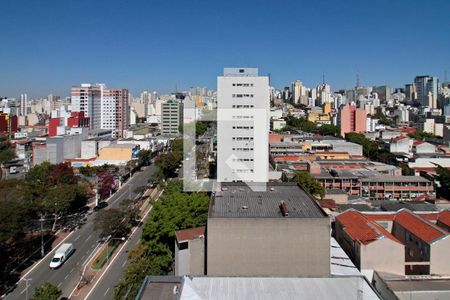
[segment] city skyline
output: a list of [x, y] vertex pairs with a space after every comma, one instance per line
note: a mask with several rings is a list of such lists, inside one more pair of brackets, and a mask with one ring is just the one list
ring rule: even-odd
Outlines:
[[298, 79], [308, 86], [313, 87], [322, 82], [322, 76], [335, 89], [354, 87], [358, 72], [363, 85], [389, 85], [399, 87], [412, 82], [417, 75], [437, 76], [443, 81], [445, 72], [450, 66], [445, 51], [450, 43], [445, 37], [446, 22], [445, 13], [450, 7], [449, 1], [435, 1], [431, 4], [417, 1], [379, 1], [373, 7], [367, 8], [354, 1], [313, 4], [292, 2], [280, 4], [270, 1], [240, 3], [233, 1], [219, 4], [196, 1], [187, 4], [177, 1], [155, 3], [112, 1], [81, 1], [66, 3], [47, 1], [38, 4], [16, 1], [3, 5], [0, 15], [1, 31], [5, 45], [0, 50], [3, 71], [0, 75], [0, 95], [18, 98], [21, 93], [27, 93], [31, 97], [42, 97], [52, 92], [62, 96], [69, 95], [71, 86], [86, 82], [103, 82], [113, 87], [122, 85], [135, 95], [143, 90], [155, 90], [166, 93], [177, 90], [186, 90], [192, 86], [206, 86], [216, 89], [216, 78], [225, 66], [259, 67], [261, 75], [271, 75], [271, 85], [281, 88]]

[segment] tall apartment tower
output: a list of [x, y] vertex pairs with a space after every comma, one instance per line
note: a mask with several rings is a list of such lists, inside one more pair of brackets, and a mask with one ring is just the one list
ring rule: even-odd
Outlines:
[[431, 108], [437, 108], [438, 86], [438, 81], [437, 77], [427, 76], [416, 76], [414, 82], [416, 87], [417, 99], [419, 103], [423, 106], [427, 106]]
[[175, 99], [169, 99], [162, 103], [161, 104], [161, 128], [162, 134], [173, 135], [179, 135], [179, 128], [183, 121], [183, 103]]
[[367, 127], [367, 114], [365, 110], [360, 108], [356, 108], [355, 104], [348, 104], [341, 107], [339, 111], [338, 120], [340, 126], [341, 132], [341, 136], [344, 137], [346, 133], [355, 132], [360, 133], [366, 131]]
[[269, 76], [258, 76], [258, 68], [224, 68], [224, 75], [218, 77], [217, 90], [217, 118], [218, 122], [217, 141], [218, 162], [217, 167], [217, 181], [222, 182], [247, 182], [264, 183], [268, 181], [268, 160], [269, 100]]
[[120, 138], [123, 137], [123, 131], [128, 127], [129, 121], [128, 107], [129, 97], [129, 93], [127, 89], [113, 88], [106, 88], [102, 87], [101, 108], [100, 118], [101, 122], [100, 128], [105, 129], [113, 129], [113, 135]]
[[26, 116], [27, 114], [28, 101], [27, 100], [27, 94], [21, 94], [20, 97], [20, 115], [22, 116]]
[[113, 88], [108, 88], [103, 84], [81, 84], [81, 86], [74, 86], [71, 90], [71, 96], [72, 112], [84, 112], [85, 116], [90, 118], [90, 129], [112, 129], [114, 136], [121, 138], [123, 135], [123, 131], [127, 128], [129, 123], [128, 102], [129, 94], [127, 89]]
[[101, 124], [100, 120], [101, 102], [101, 97], [103, 88], [101, 85], [83, 84], [79, 85], [81, 86], [73, 86], [71, 89], [71, 97], [72, 111], [77, 112], [84, 112], [85, 116], [90, 118], [90, 129], [99, 129]]

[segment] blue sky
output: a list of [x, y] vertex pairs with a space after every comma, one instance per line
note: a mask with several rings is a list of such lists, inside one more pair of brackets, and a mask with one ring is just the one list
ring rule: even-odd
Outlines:
[[194, 86], [216, 87], [216, 77], [222, 73], [223, 67], [257, 66], [262, 74], [270, 73], [272, 85], [280, 88], [299, 78], [309, 87], [321, 83], [323, 72], [334, 90], [354, 86], [357, 69], [360, 74], [362, 84], [371, 85], [389, 84], [399, 86], [412, 81], [415, 75], [424, 74], [436, 75], [443, 80], [445, 70], [450, 70], [450, 23], [449, 19], [450, 1], [446, 0], [371, 0], [272, 1], [158, 0], [112, 0], [106, 1], [84, 0], [2, 0], [0, 4], [0, 96], [17, 97], [23, 91], [32, 96], [45, 96], [52, 91], [63, 96], [70, 94], [70, 86], [85, 82], [103, 82], [109, 86], [127, 88], [136, 95], [144, 89], [171, 92], [177, 86], [181, 90]]

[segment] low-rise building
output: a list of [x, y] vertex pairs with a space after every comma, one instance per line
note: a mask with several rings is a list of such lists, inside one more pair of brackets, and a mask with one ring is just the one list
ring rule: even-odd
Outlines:
[[175, 250], [175, 276], [188, 275], [205, 275], [205, 226], [200, 227], [176, 231]]
[[[371, 270], [376, 270], [395, 274], [404, 275], [404, 245], [388, 231], [375, 222], [370, 220], [359, 212], [353, 210], [349, 210], [336, 217], [335, 229], [336, 231], [336, 239], [341, 246], [351, 258], [355, 264], [363, 273], [367, 273]], [[389, 255], [384, 254], [389, 253]]]
[[267, 184], [267, 191], [253, 191], [245, 184], [236, 183], [222, 184], [221, 190], [216, 192], [211, 201], [207, 225], [207, 274], [213, 276], [330, 276], [330, 223], [327, 216], [314, 200], [294, 183]]

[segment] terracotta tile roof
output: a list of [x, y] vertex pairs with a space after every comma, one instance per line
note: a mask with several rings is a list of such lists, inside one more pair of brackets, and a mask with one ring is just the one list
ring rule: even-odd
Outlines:
[[424, 142], [420, 140], [416, 140], [413, 142], [413, 146], [416, 146], [424, 143]]
[[402, 140], [408, 138], [407, 136], [397, 136], [399, 137], [395, 137], [390, 140], [394, 141], [397, 141]]
[[450, 212], [449, 210], [445, 210], [439, 213], [438, 222], [439, 222], [446, 225], [448, 227], [450, 227]]
[[301, 156], [297, 155], [286, 155], [284, 156], [278, 156], [273, 159], [276, 161], [302, 161]]
[[176, 231], [176, 238], [178, 242], [190, 240], [192, 240], [201, 236], [204, 236], [205, 234], [205, 226], [203, 226], [201, 227], [187, 229]]
[[273, 133], [269, 134], [269, 142], [281, 142], [283, 140], [283, 136], [278, 134], [274, 134]]
[[344, 227], [344, 229], [350, 237], [354, 240], [366, 245], [376, 240], [384, 237], [388, 238], [393, 241], [400, 243], [394, 236], [378, 224], [376, 222], [372, 221], [365, 217], [362, 213], [353, 210], [349, 210], [336, 217], [336, 221], [340, 222]]
[[423, 241], [429, 243], [446, 235], [447, 235], [445, 231], [434, 225], [428, 221], [414, 214], [407, 210], [404, 210], [397, 213], [396, 217], [394, 219], [394, 223], [398, 224], [414, 235], [419, 238]]
[[[398, 212], [392, 212], [376, 213], [378, 212], [372, 213], [367, 213], [363, 212], [364, 216], [368, 219], [372, 221], [378, 222], [379, 221], [393, 221], [395, 218]], [[416, 213], [416, 215], [429, 221], [436, 221], [440, 215], [436, 212], [431, 212], [429, 213]]]
[[323, 208], [334, 209], [338, 209], [339, 207], [335, 202], [333, 199], [320, 199], [322, 200], [318, 200], [319, 205]]

